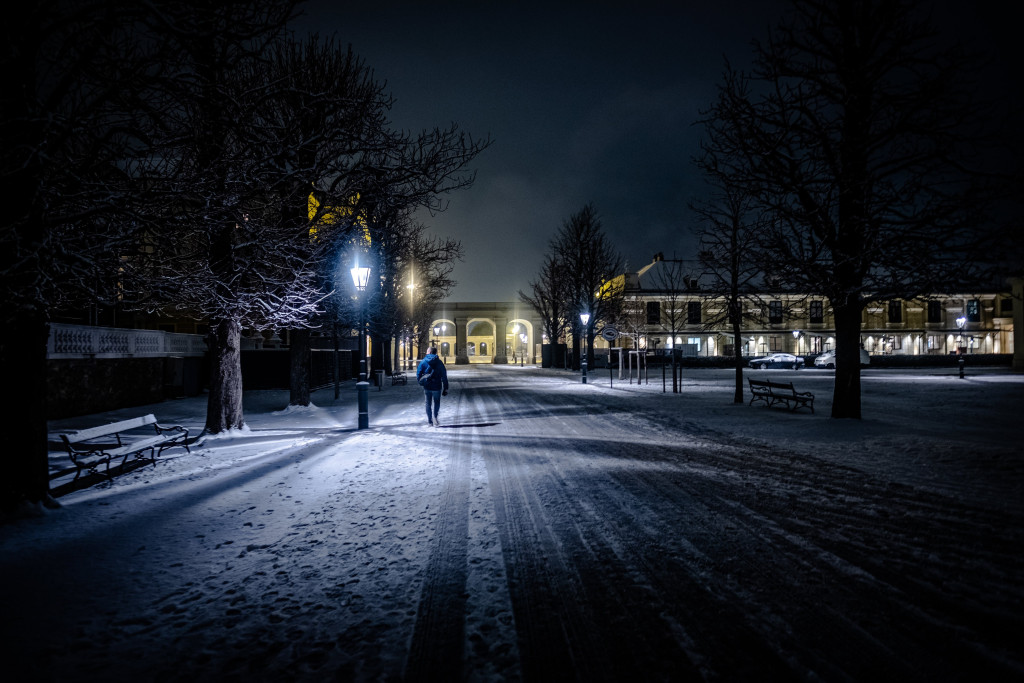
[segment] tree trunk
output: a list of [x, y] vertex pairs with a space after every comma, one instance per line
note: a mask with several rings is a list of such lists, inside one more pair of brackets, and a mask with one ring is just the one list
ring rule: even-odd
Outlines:
[[861, 310], [859, 305], [845, 304], [837, 307], [833, 306], [836, 331], [836, 370], [832, 414], [832, 418], [861, 418], [860, 351], [860, 336]]
[[209, 339], [210, 351], [210, 386], [205, 431], [214, 434], [233, 429], [245, 428], [242, 402], [243, 394], [240, 354], [240, 345], [241, 325], [236, 319], [212, 321]]
[[581, 338], [579, 333], [577, 330], [573, 335], [572, 370], [580, 370], [580, 366]]
[[[743, 375], [744, 374], [743, 351], [742, 336], [741, 325], [737, 322], [733, 322], [734, 351], [735, 371], [735, 382], [734, 403], [744, 403]], [[738, 320], [738, 316], [734, 319]]]
[[19, 316], [0, 329], [0, 367], [8, 387], [2, 397], [2, 420], [3, 444], [0, 453], [4, 463], [3, 482], [0, 486], [0, 512], [17, 513], [20, 508], [42, 506], [53, 508], [60, 507], [50, 495], [47, 437], [46, 384], [48, 324], [42, 314]]
[[289, 405], [304, 406], [309, 406], [311, 402], [311, 380], [310, 376], [311, 364], [310, 330], [304, 328], [292, 330], [290, 337], [290, 394]]

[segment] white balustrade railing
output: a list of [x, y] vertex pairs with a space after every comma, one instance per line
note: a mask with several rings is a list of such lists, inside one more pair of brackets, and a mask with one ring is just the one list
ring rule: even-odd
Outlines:
[[173, 333], [156, 330], [130, 329], [84, 326], [56, 323], [51, 323], [47, 351], [50, 359], [184, 356], [202, 356], [207, 350], [204, 335]]

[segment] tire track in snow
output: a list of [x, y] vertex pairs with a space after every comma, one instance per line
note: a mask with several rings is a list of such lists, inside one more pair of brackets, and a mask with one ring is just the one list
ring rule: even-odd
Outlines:
[[[646, 680], [678, 680], [711, 678], [769, 680], [794, 674], [755, 630], [744, 625], [743, 613], [699, 580], [682, 571], [661, 539], [675, 536], [676, 530], [658, 524], [657, 533], [649, 533], [657, 515], [631, 513], [634, 506], [642, 507], [648, 492], [629, 493], [605, 465], [592, 463], [606, 455], [600, 434], [604, 431], [610, 444], [622, 437], [622, 432], [601, 427], [609, 422], [599, 409], [586, 412], [597, 420], [586, 420], [588, 434], [598, 433], [598, 438], [578, 436], [574, 420], [566, 420], [538, 404], [538, 416], [555, 423], [563, 436], [547, 447], [542, 443], [528, 443], [531, 455], [545, 473], [533, 483], [540, 495], [551, 499], [546, 507], [560, 511], [546, 520], [558, 534], [558, 545], [563, 548], [572, 571], [580, 574], [595, 611], [602, 651], [608, 660], [597, 675], [600, 680], [622, 680], [630, 676]], [[697, 503], [692, 495], [671, 501], [672, 505], [692, 509]], [[711, 614], [716, 625], [723, 617], [730, 625], [724, 630], [703, 626]]]
[[[406, 681], [461, 680], [464, 659], [468, 564], [468, 549], [471, 445], [468, 437], [456, 435], [449, 459], [438, 519], [427, 566], [406, 668]], [[446, 414], [462, 416], [466, 411], [463, 398], [464, 392], [460, 392], [456, 410]], [[449, 434], [439, 431], [431, 433], [445, 437]]]

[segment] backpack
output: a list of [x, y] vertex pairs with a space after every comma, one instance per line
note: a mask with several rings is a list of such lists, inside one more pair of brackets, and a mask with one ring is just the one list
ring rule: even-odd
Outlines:
[[418, 382], [420, 385], [425, 387], [427, 383], [432, 376], [434, 372], [433, 367], [428, 367], [430, 368], [426, 371], [419, 377]]

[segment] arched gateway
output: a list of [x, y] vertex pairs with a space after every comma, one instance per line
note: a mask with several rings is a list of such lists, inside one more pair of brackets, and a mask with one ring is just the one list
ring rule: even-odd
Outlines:
[[437, 308], [430, 326], [430, 341], [437, 344], [442, 357], [454, 358], [455, 364], [484, 363], [502, 364], [513, 363], [537, 363], [541, 341], [541, 322], [533, 310], [523, 304], [499, 302], [461, 302], [440, 304]]

